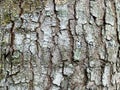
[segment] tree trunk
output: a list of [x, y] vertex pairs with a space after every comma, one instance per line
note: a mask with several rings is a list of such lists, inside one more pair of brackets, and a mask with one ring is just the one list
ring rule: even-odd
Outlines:
[[5, 0], [0, 2], [1, 4], [0, 9], [1, 7], [0, 15], [1, 13], [0, 40], [0, 90], [120, 90], [120, 23], [119, 19], [120, 13], [120, 4], [119, 0], [27, 0], [20, 0], [16, 1], [12, 0]]

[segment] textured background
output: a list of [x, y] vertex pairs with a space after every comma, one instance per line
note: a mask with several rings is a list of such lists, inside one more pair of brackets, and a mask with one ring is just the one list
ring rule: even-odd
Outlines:
[[1, 20], [0, 29], [0, 90], [120, 90], [120, 0], [4, 0], [0, 2], [0, 22]]

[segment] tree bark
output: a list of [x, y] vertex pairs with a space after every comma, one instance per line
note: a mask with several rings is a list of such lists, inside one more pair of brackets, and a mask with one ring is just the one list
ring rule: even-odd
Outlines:
[[120, 8], [120, 4], [119, 0], [32, 0], [28, 1], [20, 0], [16, 1], [12, 0], [8, 0], [9, 4], [5, 1], [1, 1], [0, 11], [1, 15], [0, 38], [0, 90], [120, 90], [120, 20]]

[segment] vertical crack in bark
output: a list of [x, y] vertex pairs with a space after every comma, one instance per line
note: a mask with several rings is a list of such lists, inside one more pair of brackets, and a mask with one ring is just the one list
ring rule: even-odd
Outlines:
[[[103, 25], [104, 35], [106, 35], [106, 6], [107, 8], [106, 4], [106, 0], [104, 0], [104, 10], [103, 21]], [[106, 43], [104, 41], [104, 45], [105, 55], [104, 53], [105, 57], [105, 60], [108, 61], [108, 53]]]
[[30, 75], [29, 86], [28, 90], [34, 90], [34, 73], [32, 61], [33, 61], [33, 55], [30, 49], [30, 45], [29, 47], [30, 57], [29, 64], [30, 68], [29, 66], [30, 71]]
[[78, 20], [76, 16], [76, 5], [77, 1], [75, 0], [74, 4], [73, 8], [74, 6], [74, 16], [75, 24], [74, 28], [75, 36], [79, 37], [78, 36], [76, 30], [77, 20]]
[[20, 10], [19, 15], [21, 22], [20, 29], [22, 27], [24, 19], [20, 16], [23, 14], [24, 10], [22, 7], [22, 5], [24, 1], [23, 0], [19, 0], [19, 8]]
[[104, 45], [105, 55], [104, 53], [105, 57], [105, 60], [108, 61], [108, 56], [109, 54], [107, 50], [107, 46], [105, 42]]
[[19, 6], [20, 10], [19, 17], [23, 14], [23, 10], [22, 6], [23, 0], [19, 0]]
[[114, 27], [116, 31], [116, 41], [117, 41], [119, 45], [117, 51], [117, 56], [118, 60], [116, 62], [116, 66], [118, 67], [117, 70], [119, 72], [120, 63], [119, 59], [120, 61], [120, 55], [119, 57], [120, 51], [120, 38], [119, 40], [120, 37], [119, 36], [120, 32], [119, 34], [118, 23], [117, 13], [116, 4], [114, 0], [112, 1], [111, 2], [113, 11], [115, 19], [114, 26]]
[[104, 38], [103, 34], [103, 30], [102, 26], [99, 26], [100, 30], [100, 35], [99, 33], [100, 39], [100, 41], [103, 46], [104, 41], [103, 43], [103, 36]]
[[88, 75], [87, 68], [85, 68], [84, 71], [84, 76], [85, 74], [84, 81], [84, 86], [87, 86], [88, 80], [89, 80]]
[[[54, 8], [53, 8], [55, 16], [56, 22], [56, 26], [55, 27], [53, 26], [50, 27], [53, 28], [51, 27], [55, 28], [55, 32], [54, 30], [55, 35], [53, 36], [52, 37], [53, 42], [54, 46], [57, 46], [57, 43], [55, 41], [55, 36], [59, 37], [58, 36], [57, 33], [60, 32], [61, 34], [60, 29], [60, 21], [57, 15], [56, 6], [55, 0], [53, 0], [53, 2]], [[59, 48], [59, 47], [58, 46], [58, 48]]]
[[53, 0], [54, 8], [54, 12], [57, 18], [57, 16], [56, 5], [56, 4], [55, 0]]
[[[6, 51], [5, 49], [3, 53], [3, 49], [2, 46], [4, 45], [0, 44], [0, 64], [2, 64], [0, 68], [0, 77], [3, 73], [4, 69], [3, 69], [5, 66], [5, 62], [6, 58], [5, 60]], [[0, 40], [3, 41], [4, 35], [5, 34], [1, 35]]]
[[86, 66], [85, 67], [84, 72], [85, 78], [85, 80], [84, 83], [86, 87], [89, 79], [88, 77], [87, 66], [89, 68], [90, 67], [89, 64], [89, 48], [88, 43], [86, 39], [85, 28], [84, 30], [84, 25], [82, 25], [83, 33], [83, 38], [86, 44], [86, 59], [84, 61], [85, 65], [88, 65]]
[[[83, 32], [82, 36], [83, 34], [83, 38], [86, 44], [86, 59], [90, 60], [89, 59], [89, 46], [87, 45], [89, 45], [86, 39], [86, 33], [84, 27], [84, 25], [82, 25]], [[87, 60], [88, 63], [87, 64], [89, 65], [89, 62]]]
[[10, 30], [10, 49], [12, 50], [12, 54], [13, 54], [14, 48], [14, 40], [15, 38], [14, 27], [15, 24], [13, 20], [12, 22], [11, 20], [12, 26]]
[[46, 86], [45, 90], [50, 90], [50, 89], [52, 85], [52, 77], [51, 76], [53, 68], [52, 65], [53, 65], [52, 61], [53, 55], [52, 56], [52, 51], [49, 47], [48, 49], [50, 54], [50, 60], [49, 58], [50, 61], [49, 62], [47, 74], [47, 80], [48, 78], [47, 87]]
[[116, 32], [116, 37], [119, 44], [120, 46], [119, 33], [118, 24], [117, 13], [116, 4], [114, 0], [112, 2], [112, 7], [114, 14], [115, 20], [114, 25]]
[[117, 56], [120, 61], [120, 45], [118, 48]]
[[74, 19], [77, 20], [76, 15], [76, 5], [77, 1], [75, 0], [74, 4], [73, 8], [74, 6]]
[[[58, 11], [56, 9], [56, 5], [55, 0], [53, 0], [54, 8], [54, 12], [57, 23], [56, 21], [57, 24], [56, 29], [56, 31], [60, 31], [60, 21], [57, 15]], [[57, 35], [57, 32], [56, 33]]]
[[105, 33], [106, 29], [106, 4], [105, 0], [104, 1], [104, 6], [103, 11], [104, 9], [103, 19], [103, 23], [104, 35], [106, 32]]
[[30, 71], [31, 77], [29, 83], [29, 89], [27, 90], [34, 90], [34, 72], [32, 62], [32, 54], [31, 52], [30, 62], [29, 60], [30, 67]]
[[[36, 38], [36, 46], [37, 52], [37, 56], [40, 60], [41, 56], [40, 58], [41, 55], [39, 55], [40, 53], [39, 54], [41, 46], [39, 42], [40, 37], [39, 36], [39, 32], [42, 32], [41, 28], [41, 24], [40, 20], [42, 15], [42, 11], [39, 12], [38, 25], [39, 23], [38, 27], [35, 28], [36, 36], [37, 40]], [[38, 31], [39, 28], [40, 31]]]
[[71, 27], [70, 28], [71, 24], [71, 19], [69, 19], [68, 22], [68, 29], [67, 30], [70, 41], [70, 49], [71, 47], [70, 54], [70, 58], [71, 62], [74, 61], [74, 38], [72, 34]]
[[[14, 21], [11, 20], [12, 26], [10, 30], [10, 48], [8, 54], [10, 57], [9, 57], [9, 62], [11, 66], [10, 68], [12, 73], [12, 66], [14, 66], [12, 65], [12, 56], [14, 52], [14, 40], [15, 40], [15, 31], [14, 31], [14, 25], [15, 25]], [[10, 54], [10, 55], [9, 54]]]
[[74, 21], [75, 21], [74, 30], [76, 36], [77, 36], [76, 29], [77, 18], [76, 17], [76, 5], [77, 1], [75, 0], [73, 5], [73, 9], [74, 15], [73, 14], [74, 18], [73, 19], [69, 19], [68, 22], [68, 29], [67, 30], [70, 41], [70, 47], [71, 49], [70, 54], [70, 58], [71, 62], [74, 61], [74, 37], [72, 33], [71, 26], [71, 22]]
[[[7, 73], [5, 78], [5, 80], [6, 78], [5, 83], [7, 83], [7, 79], [10, 77], [10, 73], [12, 74], [12, 69], [13, 65], [12, 60], [12, 56], [14, 52], [14, 45], [15, 35], [14, 28], [15, 24], [13, 20], [11, 20], [12, 26], [11, 24], [10, 33], [10, 47], [8, 52], [6, 54], [5, 52], [4, 59], [5, 61], [8, 57], [9, 61], [8, 62], [10, 65], [10, 72], [8, 70], [6, 71]], [[5, 66], [7, 66], [5, 65], [4, 68], [6, 68]], [[4, 63], [6, 64], [6, 62]], [[7, 85], [6, 87], [8, 87]], [[5, 69], [5, 70], [6, 70], [7, 69]], [[11, 78], [12, 80], [12, 77]]]
[[24, 54], [25, 53], [21, 52], [21, 63], [20, 61], [21, 64], [20, 65], [22, 69], [24, 66]]
[[74, 32], [77, 37], [76, 28], [77, 21], [76, 14], [76, 5], [77, 1], [75, 0], [73, 5], [73, 9], [74, 15], [73, 14], [74, 18], [73, 19], [69, 19], [68, 22], [68, 30], [67, 28], [69, 38], [70, 40], [70, 48], [71, 46], [70, 57], [72, 63], [74, 60], [74, 44], [75, 40], [74, 42], [74, 37], [72, 33], [71, 26], [71, 22], [74, 21], [75, 21], [74, 28]]

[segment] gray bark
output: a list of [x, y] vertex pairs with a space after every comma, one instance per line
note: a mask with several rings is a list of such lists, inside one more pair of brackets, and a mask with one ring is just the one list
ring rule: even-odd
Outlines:
[[[17, 3], [16, 9], [18, 13], [14, 16], [9, 16], [5, 17], [4, 12], [7, 7], [1, 6], [1, 20], [3, 23], [1, 22], [0, 31], [0, 90], [120, 90], [120, 20], [120, 4], [119, 0], [35, 0], [31, 1], [31, 3], [20, 0]], [[5, 23], [6, 17], [8, 21], [9, 17], [10, 18], [9, 22]], [[23, 6], [28, 5], [27, 9]], [[1, 1], [1, 4], [5, 1]]]

